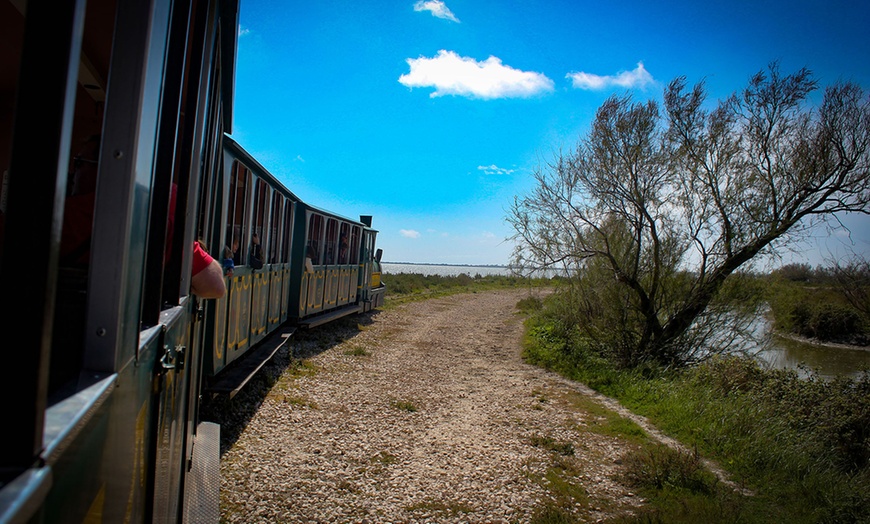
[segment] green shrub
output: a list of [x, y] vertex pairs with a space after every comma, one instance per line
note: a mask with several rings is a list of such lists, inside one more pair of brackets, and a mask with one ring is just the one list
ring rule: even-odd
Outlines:
[[792, 313], [794, 320], [793, 322], [799, 334], [805, 337], [828, 341], [840, 341], [844, 342], [854, 338], [864, 336], [864, 326], [860, 313], [850, 306], [839, 304], [825, 303], [799, 304]]
[[689, 453], [676, 450], [664, 445], [646, 447], [628, 454], [622, 459], [626, 467], [625, 479], [629, 485], [639, 488], [662, 490], [668, 488], [688, 491], [694, 493], [712, 493], [716, 484], [716, 478], [704, 468], [697, 453]]
[[528, 314], [540, 311], [543, 306], [543, 301], [539, 297], [535, 296], [530, 296], [520, 300], [516, 305], [517, 309], [524, 313]]
[[845, 297], [834, 288], [821, 286], [811, 287], [794, 282], [778, 281], [770, 285], [768, 299], [775, 329], [822, 341], [847, 343], [865, 345], [870, 343], [870, 327], [863, 313], [847, 301]]

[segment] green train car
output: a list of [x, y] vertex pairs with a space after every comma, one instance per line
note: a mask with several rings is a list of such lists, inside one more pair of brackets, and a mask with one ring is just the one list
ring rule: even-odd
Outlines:
[[[254, 158], [228, 135], [223, 140], [222, 176], [224, 180], [214, 198], [216, 227], [209, 241], [225, 259], [231, 259], [232, 274], [226, 276], [227, 296], [208, 302], [207, 345], [213, 350], [204, 356], [205, 393], [235, 395], [252, 375], [297, 328], [315, 327], [346, 315], [366, 312], [383, 305], [385, 287], [380, 281], [380, 251], [375, 248], [377, 231], [371, 228], [373, 218], [366, 215], [354, 220], [308, 205], [288, 190]], [[259, 257], [253, 257], [255, 241], [259, 246]]]
[[[324, 324], [341, 316], [369, 311], [382, 305], [385, 290], [379, 274], [380, 253], [370, 215], [349, 219], [303, 202], [231, 138], [238, 12], [238, 0], [71, 0], [67, 2], [0, 0], [0, 25], [5, 43], [0, 50], [0, 163], [4, 177], [0, 195], [0, 294], [8, 304], [0, 319], [6, 339], [2, 370], [4, 443], [0, 448], [0, 522], [30, 523], [89, 522], [218, 522], [219, 426], [200, 420], [200, 403], [206, 395], [234, 395], [296, 330]], [[192, 293], [193, 269], [198, 265], [196, 243], [229, 269], [218, 273], [224, 284], [212, 299]]]

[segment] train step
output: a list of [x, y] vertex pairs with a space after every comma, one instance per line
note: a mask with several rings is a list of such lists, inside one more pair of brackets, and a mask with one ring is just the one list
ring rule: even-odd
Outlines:
[[289, 339], [295, 331], [296, 327], [281, 328], [267, 338], [251, 353], [220, 374], [215, 381], [207, 386], [206, 390], [214, 396], [225, 395], [232, 399], [245, 385], [275, 354]]
[[336, 310], [306, 318], [299, 319], [297, 325], [304, 328], [312, 328], [332, 321], [341, 317], [357, 313], [362, 312], [362, 307], [357, 304], [351, 304]]
[[185, 490], [187, 500], [184, 506], [183, 523], [218, 522], [220, 515], [219, 503], [220, 477], [220, 425], [209, 422], [202, 422], [197, 427], [197, 432], [194, 443], [192, 464], [188, 479], [188, 486]]

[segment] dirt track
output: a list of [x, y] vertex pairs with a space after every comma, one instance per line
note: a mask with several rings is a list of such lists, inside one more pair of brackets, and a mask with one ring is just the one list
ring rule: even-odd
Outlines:
[[[528, 522], [540, 508], [557, 506], [582, 522], [595, 522], [642, 505], [643, 501], [617, 480], [622, 457], [630, 446], [617, 438], [590, 431], [597, 418], [587, 410], [590, 400], [606, 403], [588, 389], [524, 362], [520, 356], [523, 327], [514, 305], [529, 293], [528, 289], [459, 295], [417, 302], [367, 316], [349, 338], [305, 359], [305, 367], [287, 366], [289, 359], [275, 365], [287, 367], [241, 430], [225, 423], [226, 450], [221, 458], [221, 502], [223, 522], [408, 522], [467, 523]], [[292, 344], [291, 350], [305, 355], [322, 342], [315, 332]]]

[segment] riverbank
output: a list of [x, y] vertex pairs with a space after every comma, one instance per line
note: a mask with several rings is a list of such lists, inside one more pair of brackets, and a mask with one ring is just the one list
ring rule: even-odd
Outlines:
[[870, 352], [870, 345], [859, 345], [830, 342], [807, 338], [796, 335], [778, 331], [774, 331], [774, 335], [781, 338], [804, 344], [826, 348], [835, 349], [844, 349]]

